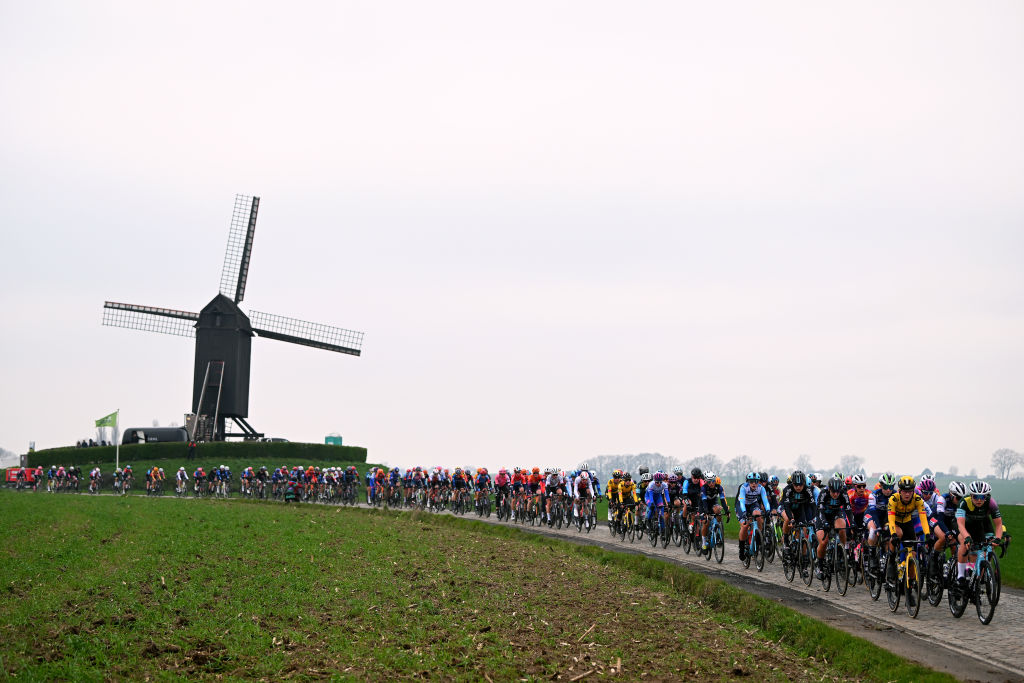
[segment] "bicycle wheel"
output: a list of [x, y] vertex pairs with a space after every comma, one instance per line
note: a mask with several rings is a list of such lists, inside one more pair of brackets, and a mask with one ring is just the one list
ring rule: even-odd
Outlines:
[[750, 540], [746, 541], [740, 541], [740, 545], [744, 548], [744, 556], [742, 561], [745, 568], [749, 568], [751, 561], [752, 557], [751, 556], [752, 554], [750, 546]]
[[885, 589], [887, 596], [887, 600], [890, 611], [894, 613], [899, 609], [900, 599], [901, 580], [899, 579], [897, 567], [898, 561], [898, 556], [893, 556], [887, 564], [886, 572]]
[[979, 621], [984, 625], [988, 625], [992, 620], [996, 603], [998, 591], [994, 572], [988, 562], [982, 562], [979, 567], [977, 581], [978, 590], [975, 604]]
[[754, 559], [756, 568], [759, 572], [763, 571], [766, 557], [765, 554], [765, 536], [762, 530], [759, 527], [755, 535], [754, 550]]
[[921, 599], [921, 582], [920, 565], [917, 557], [916, 552], [909, 552], [907, 560], [907, 564], [905, 577], [906, 597], [906, 608], [908, 615], [912, 618], [916, 618], [919, 612]]
[[812, 550], [810, 542], [808, 538], [804, 537], [799, 541], [798, 558], [798, 569], [801, 575], [802, 580], [806, 586], [810, 587], [813, 583], [814, 577], [812, 557]]
[[679, 528], [679, 534], [680, 536], [678, 545], [682, 547], [683, 551], [688, 555], [694, 548], [693, 539], [690, 533], [689, 528], [685, 521], [686, 520], [679, 520], [680, 523]]
[[833, 555], [836, 547], [830, 543], [830, 545], [826, 547], [825, 560], [823, 565], [822, 576], [820, 580], [823, 590], [827, 592], [830, 590], [832, 581], [832, 570], [834, 566]]
[[935, 556], [930, 562], [935, 564], [934, 569], [930, 566], [926, 574], [926, 588], [927, 600], [932, 607], [937, 606], [941, 603], [943, 595], [943, 566], [939, 564], [939, 556]]
[[678, 513], [673, 516], [672, 535], [672, 539], [676, 546], [677, 547], [681, 547], [684, 540], [684, 527], [679, 518]]
[[652, 548], [657, 546], [659, 533], [658, 526], [658, 521], [655, 521], [659, 514], [656, 509], [649, 522], [647, 531], [648, 539]]
[[716, 525], [716, 526], [713, 532], [713, 548], [716, 562], [720, 564], [723, 562], [725, 553], [724, 537], [722, 533], [721, 527]]
[[957, 577], [957, 567], [953, 562], [947, 573], [947, 599], [950, 611], [954, 618], [960, 618], [965, 611], [969, 601], [969, 586], [961, 587]]
[[630, 543], [632, 544], [636, 537], [636, 526], [635, 516], [630, 512], [627, 524], [627, 531], [629, 538]]
[[993, 579], [993, 585], [995, 592], [991, 599], [992, 606], [995, 607], [998, 603], [1001, 592], [1001, 572], [997, 555], [992, 552], [989, 562], [989, 566]]
[[776, 552], [776, 535], [774, 522], [768, 526], [765, 534], [764, 535], [764, 550], [765, 560], [770, 564], [774, 563]]
[[845, 596], [849, 585], [849, 568], [846, 551], [842, 546], [837, 544], [834, 548], [833, 569], [835, 577], [837, 590], [840, 595]]
[[[881, 594], [882, 582], [876, 571], [873, 571], [870, 567], [870, 563], [867, 565], [864, 576], [866, 585], [870, 596], [872, 600], [877, 601]], [[871, 550], [869, 548], [868, 552], [877, 552], [877, 549]]]
[[669, 525], [672, 523], [670, 521], [665, 523], [666, 525], [662, 527], [661, 532], [661, 543], [663, 549], [667, 548], [671, 540], [671, 529]]
[[788, 548], [784, 549], [782, 555], [782, 560], [784, 575], [788, 582], [792, 582], [796, 576], [797, 562], [796, 556], [798, 547], [796, 541], [792, 541]]

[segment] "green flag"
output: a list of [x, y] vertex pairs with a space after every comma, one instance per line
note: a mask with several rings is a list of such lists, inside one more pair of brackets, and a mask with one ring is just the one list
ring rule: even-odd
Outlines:
[[95, 421], [95, 427], [116, 427], [117, 421], [117, 411]]

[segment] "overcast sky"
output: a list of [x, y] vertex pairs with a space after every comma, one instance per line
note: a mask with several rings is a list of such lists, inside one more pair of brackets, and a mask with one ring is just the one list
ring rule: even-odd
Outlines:
[[1000, 446], [1024, 450], [1024, 6], [1019, 3], [814, 3], [388, 2], [260, 3], [0, 2], [0, 239], [3, 327], [0, 337], [0, 447], [22, 452], [95, 435], [92, 421], [120, 407], [122, 427], [180, 422], [191, 401], [194, 342], [184, 338], [101, 326], [104, 299], [197, 311], [217, 293], [234, 194], [262, 197], [244, 307], [365, 331], [364, 356], [356, 358], [264, 339], [254, 339], [249, 422], [268, 435], [318, 443], [332, 431], [390, 464], [570, 464], [600, 454], [654, 451], [684, 459], [712, 451], [726, 460], [742, 452], [767, 465], [788, 465], [803, 452], [822, 468], [855, 453], [873, 469], [982, 468]]

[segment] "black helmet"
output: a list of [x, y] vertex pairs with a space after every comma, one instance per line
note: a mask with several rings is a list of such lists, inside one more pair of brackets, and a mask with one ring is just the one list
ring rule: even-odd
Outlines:
[[699, 479], [703, 478], [703, 473], [699, 467], [694, 467], [691, 471], [691, 477]]
[[649, 468], [646, 466], [644, 466], [643, 465], [639, 467], [639, 472], [641, 475], [649, 472]]
[[765, 472], [760, 472], [759, 475], [759, 481], [762, 483], [767, 483], [769, 480], [768, 474]]
[[632, 481], [632, 476], [630, 472], [627, 471], [623, 473], [622, 477], [626, 482]]
[[837, 492], [842, 492], [845, 487], [845, 483], [843, 479], [834, 477], [829, 480], [828, 487], [830, 491]]
[[797, 470], [792, 473], [791, 478], [791, 484], [795, 486], [800, 485], [806, 485], [806, 476], [804, 472], [800, 470]]

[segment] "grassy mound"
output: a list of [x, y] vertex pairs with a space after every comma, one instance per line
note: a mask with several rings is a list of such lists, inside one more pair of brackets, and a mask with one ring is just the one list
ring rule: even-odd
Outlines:
[[[585, 549], [504, 527], [489, 527], [445, 516], [257, 503], [134, 498], [18, 495], [0, 491], [9, 521], [0, 530], [0, 542], [8, 557], [7, 598], [0, 606], [6, 636], [0, 642], [3, 672], [32, 679], [171, 676], [268, 678], [341, 676], [360, 680], [420, 677], [467, 680], [570, 679], [586, 674], [620, 674], [627, 679], [754, 676], [759, 680], [812, 680], [869, 677], [904, 680], [943, 679], [855, 638], [719, 584], [703, 584], [679, 568], [596, 549]], [[774, 634], [777, 627], [819, 645], [812, 659], [803, 640], [795, 644]], [[830, 657], [839, 648], [848, 648], [850, 665], [837, 666]]]
[[[207, 462], [211, 460], [254, 463], [296, 464], [326, 462], [366, 463], [367, 449], [363, 447], [284, 442], [210, 442], [200, 444], [197, 449], [198, 461]], [[34, 466], [68, 465], [76, 464], [84, 467], [115, 462], [115, 446], [80, 448], [71, 447], [40, 450], [29, 455], [29, 465]], [[120, 446], [120, 463], [130, 463], [136, 468], [135, 462], [154, 462], [160, 460], [184, 460], [187, 454], [187, 443], [152, 443]]]

